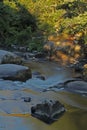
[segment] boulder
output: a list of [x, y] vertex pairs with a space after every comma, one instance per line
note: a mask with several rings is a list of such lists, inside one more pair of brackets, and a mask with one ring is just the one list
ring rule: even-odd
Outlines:
[[22, 58], [11, 52], [3, 50], [0, 50], [0, 64], [4, 64], [8, 63], [15, 64], [21, 64], [22, 62]]
[[87, 82], [83, 81], [70, 81], [72, 82], [67, 82], [65, 86], [65, 90], [72, 91], [70, 92], [75, 92], [81, 94], [87, 94]]
[[58, 120], [58, 119], [65, 111], [64, 105], [63, 105], [58, 101], [49, 100], [48, 102], [47, 100], [41, 103], [42, 104], [37, 104], [37, 105], [32, 107], [31, 110], [31, 115], [43, 121], [48, 124], [50, 124], [57, 120]]
[[6, 80], [11, 80], [15, 81], [16, 80], [21, 81], [25, 81], [32, 77], [30, 68], [24, 66], [13, 64], [1, 64], [0, 67], [0, 78]]

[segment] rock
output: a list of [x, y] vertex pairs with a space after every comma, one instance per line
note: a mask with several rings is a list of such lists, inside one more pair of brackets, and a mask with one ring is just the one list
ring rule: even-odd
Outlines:
[[41, 75], [39, 75], [35, 77], [38, 78], [42, 80], [45, 80], [45, 76]]
[[65, 90], [72, 91], [70, 92], [75, 92], [80, 94], [87, 93], [87, 82], [83, 81], [70, 81], [72, 82], [67, 82], [67, 84], [65, 86]]
[[82, 76], [83, 80], [87, 81], [87, 65], [86, 63], [83, 67], [83, 69]]
[[21, 59], [23, 58], [21, 58], [15, 54], [11, 52], [3, 50], [0, 50], [0, 64], [4, 64], [8, 63], [15, 64], [21, 64], [23, 60]]
[[24, 102], [30, 102], [31, 100], [31, 98], [29, 97], [24, 97], [23, 100], [24, 98]]
[[51, 101], [45, 101], [40, 104], [36, 104], [38, 105], [32, 107], [31, 110], [31, 115], [43, 121], [48, 124], [50, 124], [57, 120], [58, 120], [58, 119], [65, 111], [65, 109], [63, 105], [58, 101], [54, 101], [50, 100]]
[[83, 67], [82, 63], [78, 62], [79, 63], [74, 64], [74, 68], [75, 72], [82, 72], [83, 68]]
[[38, 52], [35, 54], [35, 58], [44, 58], [45, 56], [45, 54], [40, 52]]
[[31, 70], [27, 67], [19, 65], [13, 64], [4, 64], [0, 65], [0, 78], [6, 80], [11, 80], [15, 81], [16, 80], [21, 81], [25, 81], [32, 77]]
[[61, 90], [65, 89], [64, 88], [64, 83], [58, 83], [58, 84], [51, 86], [45, 89], [43, 89], [43, 92], [50, 91], [56, 91], [54, 92]]
[[45, 80], [46, 79], [44, 75], [43, 75], [39, 72], [33, 72], [33, 77], [43, 80]]
[[23, 54], [24, 59], [29, 60], [29, 59], [33, 59], [35, 56], [35, 54], [27, 52]]

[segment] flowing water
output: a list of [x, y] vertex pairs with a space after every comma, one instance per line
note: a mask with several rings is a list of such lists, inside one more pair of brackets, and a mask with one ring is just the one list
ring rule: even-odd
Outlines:
[[[10, 81], [6, 81], [0, 80], [0, 130], [47, 130], [86, 130], [87, 128], [87, 97], [81, 94], [71, 93], [67, 91], [63, 90], [63, 88], [59, 88], [59, 90], [55, 91], [50, 91], [42, 92], [43, 89], [53, 86], [59, 83], [64, 81], [64, 80], [72, 78], [75, 74], [72, 69], [63, 67], [58, 65], [58, 64], [50, 62], [30, 62], [25, 64], [30, 67], [32, 69], [33, 75], [32, 79], [29, 80], [24, 83], [23, 83], [16, 81], [14, 82]], [[48, 125], [41, 121], [35, 118], [30, 115], [30, 107], [34, 104], [39, 102], [37, 101], [42, 101], [45, 99], [53, 99], [58, 100], [62, 103], [63, 103], [66, 109], [66, 111], [63, 116], [59, 118], [59, 120], [50, 125]], [[38, 72], [45, 76], [45, 80], [41, 80], [41, 79], [35, 77], [34, 73], [35, 73]], [[30, 103], [24, 102], [23, 98], [28, 96], [31, 97], [31, 101]]]

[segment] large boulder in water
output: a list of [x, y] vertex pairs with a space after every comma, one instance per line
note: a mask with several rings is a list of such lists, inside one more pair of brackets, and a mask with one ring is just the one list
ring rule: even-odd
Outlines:
[[21, 59], [23, 58], [21, 58], [15, 54], [11, 52], [3, 50], [0, 50], [0, 64], [4, 64], [8, 63], [15, 64], [21, 64], [23, 60]]
[[87, 82], [83, 81], [70, 81], [72, 82], [67, 82], [65, 86], [65, 90], [66, 90], [77, 93], [82, 94], [87, 94]]
[[58, 101], [54, 101], [50, 100], [51, 101], [45, 101], [40, 104], [36, 104], [38, 105], [32, 107], [31, 110], [31, 112], [32, 116], [33, 116], [43, 121], [48, 124], [50, 124], [57, 120], [58, 120], [58, 119], [65, 111], [65, 109], [63, 105]]
[[16, 80], [21, 81], [25, 81], [32, 77], [30, 68], [24, 66], [13, 64], [1, 64], [0, 67], [0, 78], [6, 80], [11, 80], [15, 81]]

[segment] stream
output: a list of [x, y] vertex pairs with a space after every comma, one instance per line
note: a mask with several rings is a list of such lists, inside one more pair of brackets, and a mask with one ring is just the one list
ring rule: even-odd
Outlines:
[[[0, 130], [47, 130], [86, 130], [87, 128], [87, 96], [83, 95], [84, 94], [72, 93], [70, 92], [61, 87], [55, 91], [49, 91], [43, 92], [43, 90], [56, 85], [57, 84], [62, 82], [75, 76], [74, 70], [68, 67], [62, 67], [62, 66], [57, 64], [57, 63], [41, 61], [42, 62], [32, 61], [31, 61], [26, 63], [26, 66], [28, 66], [31, 68], [32, 72], [32, 79], [27, 80], [26, 82], [12, 81], [6, 80], [8, 81], [0, 80]], [[40, 101], [42, 101], [45, 99], [53, 99], [58, 100], [62, 103], [63, 103], [66, 109], [66, 111], [63, 116], [58, 119], [59, 120], [50, 125], [46, 124], [43, 122], [31, 116], [31, 114], [30, 107]], [[39, 73], [45, 77], [45, 80], [41, 80], [40, 78], [36, 78], [35, 73]], [[27, 97], [31, 97], [31, 102], [24, 102], [24, 98]]]

